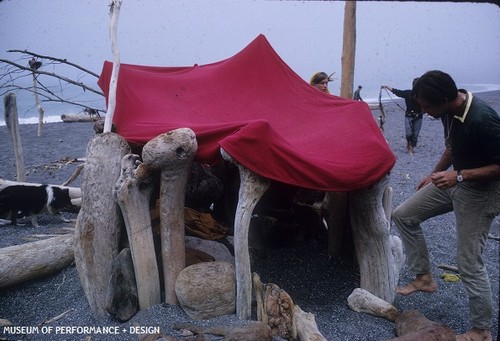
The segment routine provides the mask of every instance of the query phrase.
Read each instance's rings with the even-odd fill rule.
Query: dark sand
[[[314,314],[319,329],[328,340],[382,340],[395,337],[394,324],[384,319],[351,311],[347,305],[347,298],[356,286],[356,264],[340,259],[328,260],[325,241],[312,240],[298,245],[292,245],[263,254],[252,270],[259,273],[263,282],[274,282],[290,294],[296,304],[300,305],[303,310]],[[8,319],[17,327],[35,327],[68,310],[62,318],[46,325],[54,327],[58,326],[91,327],[117,326],[128,331],[117,336],[92,334],[92,340],[136,340],[137,336],[128,333],[130,326],[159,327],[162,333],[173,334],[172,323],[189,320],[179,307],[162,304],[141,312],[125,323],[120,323],[108,317],[97,316],[90,310],[79,281],[75,267],[71,266],[58,274],[0,291],[0,318]],[[430,319],[448,325],[457,333],[465,332],[469,327],[467,295],[462,283],[452,283],[441,281],[440,276],[444,271],[436,266],[440,264],[455,265],[455,235],[453,214],[447,214],[427,221],[423,226],[427,237],[433,265],[433,271],[439,286],[438,292],[434,294],[417,293],[406,297],[397,296],[393,304],[401,311],[417,309]],[[24,125],[20,126],[26,167],[29,172],[27,181],[60,184],[68,179],[79,163],[64,163],[65,160],[85,157],[87,143],[94,134],[90,123],[57,123],[45,125],[43,137],[36,137],[37,125]],[[393,102],[385,104],[387,115],[385,133],[389,143],[398,160],[391,174],[390,182],[393,189],[393,207],[397,206],[414,192],[416,183],[432,169],[443,148],[443,135],[441,123],[428,117],[424,119],[420,140],[413,157],[407,154],[405,146],[403,113]],[[49,217],[44,217],[38,221],[44,226],[34,229],[26,219],[26,226],[0,226],[0,247],[23,243],[29,235],[58,232],[63,227],[71,227],[75,224],[62,224]],[[494,296],[495,321],[492,331],[494,341],[498,334],[499,241],[488,239],[485,256]],[[0,178],[15,180],[15,168],[12,146],[6,127],[0,127]],[[41,335],[41,326],[37,335],[6,335],[0,326],[0,340],[83,340],[86,336],[77,332],[64,335]],[[477,94],[500,112],[500,91]],[[201,325],[239,323],[233,314],[208,321],[199,321]],[[412,277],[404,266],[400,276],[400,284],[408,283]],[[500,220],[497,216],[490,233],[500,236]],[[79,186],[81,177],[72,185]],[[76,214],[66,214],[75,220]],[[398,234],[393,225],[391,233]]]

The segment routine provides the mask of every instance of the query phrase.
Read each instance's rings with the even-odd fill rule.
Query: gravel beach
[[[180,307],[162,304],[140,312],[124,324],[108,317],[98,316],[91,311],[84,294],[74,265],[52,276],[0,290],[0,319],[7,319],[16,327],[26,327],[25,333],[9,334],[0,326],[0,340],[137,340],[139,336],[130,332],[133,326],[158,328],[162,333],[175,336],[174,323],[192,322]],[[396,337],[394,323],[382,318],[352,311],[347,305],[347,298],[356,287],[357,271],[355,262],[342,259],[328,259],[326,240],[309,240],[303,243],[291,245],[262,254],[252,270],[259,274],[263,282],[276,284],[287,292],[304,311],[313,313],[320,331],[327,340],[383,340]],[[444,270],[437,268],[439,264],[456,265],[456,246],[454,216],[450,213],[431,219],[423,224],[429,247],[434,275],[438,282],[438,290],[435,294],[416,293],[405,297],[397,295],[393,305],[401,311],[417,309],[429,319],[449,326],[457,334],[469,330],[468,301],[462,282],[445,282],[440,277]],[[85,157],[88,140],[95,134],[90,123],[52,123],[44,125],[43,137],[37,137],[37,125],[20,125],[25,165],[28,171],[27,181],[54,184],[60,184],[67,180],[79,164],[75,159]],[[390,175],[390,183],[393,189],[393,208],[414,193],[416,184],[432,169],[443,149],[443,131],[441,121],[425,116],[418,144],[412,157],[407,153],[404,129],[404,112],[391,100],[384,105],[386,113],[385,135],[398,160]],[[74,227],[74,223],[62,223],[48,216],[42,216],[39,220],[41,227],[34,229],[28,219],[20,219],[24,226],[0,226],[0,247],[24,243],[33,235],[58,233],[64,228]],[[497,339],[498,329],[499,271],[499,240],[488,239],[485,255],[494,297],[494,315],[493,340]],[[0,179],[15,180],[16,169],[10,136],[5,126],[0,126]],[[500,113],[500,90],[476,94]],[[200,325],[225,325],[242,323],[233,315],[205,321],[195,321]],[[118,326],[120,335],[85,333],[84,328]],[[400,275],[400,283],[408,283],[413,277],[404,266]],[[496,217],[490,234],[500,236],[500,218]],[[66,334],[55,334],[56,326],[69,327]],[[66,213],[66,217],[76,220],[76,213]],[[66,313],[56,321],[46,322],[62,313]],[[80,186],[80,177],[70,186]],[[390,233],[398,234],[393,224]],[[374,117],[378,118],[379,112],[374,110]]]

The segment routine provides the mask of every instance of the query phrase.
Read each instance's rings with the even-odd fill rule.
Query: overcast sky
[[[167,0],[123,0],[119,21],[119,44],[122,63],[174,66],[211,63],[230,57],[243,48],[260,33],[264,34],[284,61],[304,79],[308,80],[312,73],[322,70],[329,73],[336,72],[337,81],[331,85],[331,92],[339,93],[341,62],[344,2],[332,1]],[[357,39],[355,83],[364,85],[365,96],[375,94],[383,83],[398,88],[408,88],[413,78],[431,69],[441,69],[451,74],[460,85],[476,84],[494,84],[500,90],[500,7],[492,4],[468,4],[425,2],[357,2]],[[12,59],[14,55],[4,52],[9,49],[27,49],[33,52],[67,59],[99,73],[104,59],[112,60],[108,29],[109,25],[108,0],[3,0],[0,4],[0,58]]]

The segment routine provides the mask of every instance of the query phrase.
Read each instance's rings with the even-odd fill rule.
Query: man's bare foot
[[[484,329],[472,328],[472,329],[465,333],[464,334],[456,335],[456,340],[459,341],[492,341],[492,335],[490,331],[491,330]]]
[[[407,285],[403,287],[397,287],[395,291],[399,294],[404,295],[408,295],[414,292],[419,291],[430,293],[437,291],[437,286],[433,279],[431,274],[423,274],[421,275],[417,275],[415,279]]]

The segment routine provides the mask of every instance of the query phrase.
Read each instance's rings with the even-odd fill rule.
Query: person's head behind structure
[[[314,87],[320,91],[327,93],[330,93],[328,89],[328,82],[332,81],[331,80],[329,76],[324,72],[315,72],[317,73],[313,74],[310,80],[310,85]]]

